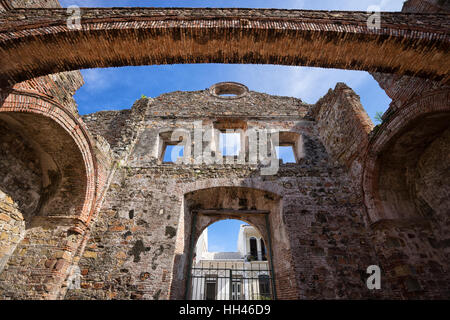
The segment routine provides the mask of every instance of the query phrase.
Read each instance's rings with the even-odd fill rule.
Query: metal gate
[[[215,261],[206,263],[200,262],[191,268],[191,281],[189,291],[191,300],[270,300],[274,299],[272,284],[272,271],[267,262],[257,261],[259,262],[233,262]]]

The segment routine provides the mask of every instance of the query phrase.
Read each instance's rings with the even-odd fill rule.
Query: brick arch
[[[382,24],[380,29],[368,29],[367,24],[370,15],[362,12],[338,12],[260,9],[118,8],[82,8],[82,25],[80,30],[69,29],[67,25],[67,13],[65,9],[17,9],[9,11],[0,18],[0,60],[4,62],[0,67],[0,88],[41,75],[85,68],[138,65],[185,63],[247,63],[310,66],[361,70],[419,76],[437,80],[448,81],[449,60],[447,51],[449,39],[447,14],[424,14],[382,13]]]
[[[19,132],[23,139],[31,141],[38,151],[40,158],[44,154],[50,164],[48,169],[54,173],[55,184],[58,190],[52,190],[53,194],[41,210],[47,215],[70,217],[86,223],[94,212],[98,180],[97,166],[93,151],[92,143],[83,123],[56,102],[37,92],[12,90],[1,99],[0,118],[7,122]],[[59,194],[60,200],[52,203],[52,198],[55,194]],[[63,203],[67,205],[68,210],[63,209]],[[51,179],[48,175],[42,179]],[[44,186],[50,183],[44,181]]]
[[[386,219],[420,219],[436,211],[440,211],[445,204],[430,204],[427,199],[423,199],[419,196],[418,187],[420,176],[419,167],[423,155],[434,151],[430,149],[437,140],[442,139],[449,130],[450,116],[449,91],[444,90],[431,93],[411,102],[391,115],[376,131],[370,142],[364,166],[363,181],[364,200],[368,215],[371,222]],[[436,190],[442,196],[445,192],[449,192],[448,187],[444,184],[440,190]],[[448,177],[448,172],[439,168],[443,178]],[[448,145],[442,146],[443,141],[440,148],[448,148]]]

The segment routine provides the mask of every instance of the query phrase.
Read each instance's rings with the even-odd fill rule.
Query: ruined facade
[[[116,30],[117,39],[106,36],[102,32],[74,31],[72,38],[60,23],[56,8],[53,25],[45,10],[13,9],[30,3],[0,0],[2,58],[9,62],[0,66],[0,299],[185,299],[192,253],[192,245],[209,224],[226,218],[238,218],[256,227],[268,245],[277,299],[433,299],[450,297],[449,261],[450,161],[450,112],[448,82],[448,34],[448,8],[439,1],[407,1],[404,12],[422,11],[430,14],[387,14],[388,23],[376,37],[362,27],[363,13],[330,15],[326,13],[273,10],[189,11],[192,27],[209,27],[208,22],[197,22],[205,13],[217,15],[214,23],[237,29],[230,33],[233,42],[247,27],[251,36],[260,39],[251,54],[242,48],[224,47],[223,56],[210,53],[226,36],[226,31],[209,38],[202,34],[182,34],[178,26],[151,35],[152,39],[168,39],[167,50],[176,53],[180,41],[192,38],[193,57],[166,56],[165,62],[260,62],[360,68],[371,72],[393,101],[381,124],[374,127],[353,90],[340,82],[313,106],[298,99],[249,91],[243,84],[222,83],[200,91],[167,93],[155,98],[139,98],[129,110],[107,111],[79,116],[72,95],[84,82],[76,68],[111,65],[162,63],[158,54],[150,57],[107,56],[116,51],[101,48],[118,46],[129,38]],[[264,163],[251,161],[248,132],[269,129],[277,129],[280,144],[292,145],[296,155],[296,163],[278,163],[278,170],[272,175],[262,174]],[[212,127],[219,131],[230,129],[241,130],[241,155],[223,158],[223,163],[199,163],[187,150],[218,151],[204,136]],[[97,37],[113,42],[104,41],[92,58],[64,56],[65,46],[52,56],[42,47],[65,39]],[[172,133],[183,128],[191,139],[183,138],[186,162],[165,163],[162,158],[166,146],[172,144]],[[391,50],[395,57],[359,58],[349,51],[342,61],[330,61],[335,46],[360,51],[366,42],[375,50]],[[120,10],[113,14],[113,21],[106,21],[105,10],[87,12],[92,23],[113,28],[131,23],[141,32],[139,23],[128,16],[120,24]],[[312,40],[306,44],[311,52],[301,59],[277,45],[300,35]],[[330,42],[321,33],[307,35],[310,22],[341,33],[340,18],[349,23],[345,33]],[[382,271],[382,290],[369,290],[366,285],[367,266],[378,265]],[[15,59],[32,47],[43,52],[42,60],[31,58]],[[425,26],[397,27],[396,21],[427,21]],[[329,55],[313,60],[315,43],[328,50]],[[275,36],[266,30],[271,23],[286,26]],[[153,11],[149,20],[159,28],[166,28],[157,16]],[[20,24],[27,12],[33,20],[28,27]],[[402,55],[416,61],[414,65],[401,59]],[[29,32],[36,37],[19,42]],[[47,8],[58,4],[44,1]],[[385,35],[397,34],[399,41]],[[205,139],[199,145],[197,134]],[[187,16],[167,10],[171,15]],[[259,46],[267,44],[265,54]],[[421,45],[422,51],[410,48]],[[70,285],[79,280],[79,286]]]

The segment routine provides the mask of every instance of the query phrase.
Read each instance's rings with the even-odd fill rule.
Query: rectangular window
[[[223,156],[238,156],[240,152],[241,148],[241,141],[240,133],[227,133],[221,132],[219,138],[219,148]]]
[[[292,145],[288,145],[284,146],[275,146],[277,157],[278,159],[282,159],[283,163],[296,163],[296,160],[293,147]]]
[[[165,148],[163,156],[163,162],[166,163],[174,163],[176,162],[178,158],[182,158],[184,153],[184,146],[174,145],[165,145]]]

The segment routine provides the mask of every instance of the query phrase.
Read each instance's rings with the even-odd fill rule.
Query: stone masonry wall
[[[360,102],[359,96],[356,93],[343,83],[338,83],[333,91],[330,90],[311,110],[311,114],[317,122],[320,139],[331,156],[334,159],[340,164],[348,168],[352,176],[356,181],[352,184],[357,186],[355,192],[359,193],[358,186],[357,180],[361,179],[364,157],[364,153],[360,151],[367,149],[369,134],[374,126]]]
[[[45,95],[50,98],[57,100],[62,105],[76,115],[78,115],[77,105],[73,96],[75,93],[84,83],[82,76],[80,71],[71,71],[67,72],[63,72],[35,78],[15,85],[14,88],[18,90],[24,90],[35,91]]]
[[[405,106],[389,116],[381,125],[371,138],[366,165],[366,176],[365,186],[366,204],[371,223],[369,227],[373,235],[372,239],[387,281],[391,284],[393,297],[400,299],[427,299],[448,298],[450,292],[448,287],[449,245],[448,235],[449,229],[448,211],[449,177],[448,157],[450,145],[448,124],[450,117],[448,110],[448,92],[444,90],[417,97]],[[372,166],[373,158],[377,159],[376,168]]]
[[[2,190],[0,194],[0,299],[56,299],[60,294],[64,294],[64,281],[76,264],[78,251],[82,249],[82,231],[85,227],[76,216],[82,213],[83,200],[87,200],[84,160],[88,161],[90,137],[83,136],[84,131],[73,95],[84,84],[80,71],[73,71],[47,75],[16,84],[11,88],[3,88],[0,106],[2,110],[0,128],[2,138],[0,156],[0,182]],[[0,12],[19,8],[60,8],[58,0],[0,0]],[[107,160],[107,151],[104,155],[98,148],[100,142],[94,150],[98,159],[96,163],[99,171]],[[75,138],[70,139],[67,134],[76,127]],[[83,159],[80,148],[87,158]],[[89,193],[93,190],[91,182]]]
[[[278,97],[252,92],[238,99],[226,100],[211,96],[207,90],[192,92],[177,92],[163,95],[154,99],[142,99],[135,103],[145,106],[145,117],[142,130],[130,155],[118,168],[79,264],[81,272],[81,288],[67,290],[66,299],[176,299],[184,297],[184,282],[189,250],[184,240],[190,232],[191,220],[184,218],[184,195],[189,192],[214,187],[247,187],[272,192],[283,197],[279,215],[272,214],[270,219],[275,273],[278,295],[280,299],[317,298],[357,298],[377,297],[377,293],[370,292],[365,285],[367,265],[378,264],[374,249],[370,245],[364,221],[361,194],[354,194],[353,182],[345,168],[329,155],[321,141],[321,129],[308,112],[311,107],[293,98]],[[159,132],[181,128],[192,130],[198,121],[207,126],[225,117],[230,121],[244,121],[249,129],[271,127],[300,134],[303,138],[304,157],[294,164],[282,164],[275,176],[261,176],[259,165],[240,164],[188,165],[172,163],[161,163],[157,149]],[[122,126],[114,127],[106,119],[128,118],[130,111],[117,111],[84,116],[89,126],[106,137]],[[336,89],[332,97],[336,99],[342,94]],[[119,146],[111,136],[112,147]],[[350,102],[344,99],[342,105]]]
[[[128,156],[140,132],[140,127],[143,120],[145,107],[147,106],[147,101],[143,99],[139,100],[129,109],[118,111],[102,111],[92,114],[85,115],[82,117],[83,121],[87,126],[91,134],[98,139],[104,139],[109,146],[113,158],[117,160],[122,160]]]
[[[439,222],[427,219],[416,219],[412,220],[380,220],[371,226],[372,234],[370,241],[374,243],[379,261],[383,271],[383,286],[381,290],[385,290],[384,286],[386,282],[392,291],[392,298],[397,299],[447,299],[449,295],[449,286],[450,280],[448,272],[448,248],[449,244],[448,235],[448,225],[441,226]]]
[[[88,202],[94,202],[92,172],[85,177],[83,159],[76,145],[63,129],[52,120],[16,111],[2,114],[0,164],[0,294],[0,299],[183,299],[189,262],[190,234],[195,228],[186,198],[188,194],[217,188],[223,198],[232,198],[235,190],[248,190],[247,197],[262,196],[277,200],[269,216],[270,228],[263,232],[272,242],[275,281],[278,299],[449,298],[449,269],[448,169],[449,130],[409,130],[391,150],[398,151],[418,143],[412,157],[406,158],[406,152],[391,153],[398,162],[384,168],[385,182],[394,177],[409,195],[404,216],[379,220],[369,225],[361,188],[361,174],[372,125],[356,94],[344,84],[339,84],[315,105],[308,105],[297,99],[246,91],[235,99],[212,95],[210,90],[168,93],[154,99],[142,98],[130,110],[101,112],[82,117],[95,139],[96,166],[101,166],[101,186],[110,184],[102,204],[103,194],[94,194],[99,211],[90,225],[76,217],[86,205],[85,187],[90,190]],[[190,57],[169,56],[178,49],[180,33],[161,33],[168,46],[155,46],[149,41],[142,41],[151,48],[169,48],[168,53],[160,52],[164,63],[195,61],[257,62],[349,67],[349,61],[353,67],[383,72],[404,68],[408,73],[443,78],[445,64],[418,55],[414,65],[399,55],[413,52],[387,41],[382,46],[399,54],[378,54],[380,36],[396,34],[425,45],[424,50],[445,46],[445,34],[447,3],[440,1],[408,1],[404,5],[404,12],[434,12],[428,16],[413,14],[385,14],[382,21],[390,23],[378,36],[366,33],[366,13],[335,13],[279,10],[213,9],[192,10],[170,9],[134,11],[130,9],[86,10],[86,18],[102,18],[106,36],[111,24],[127,15],[184,14],[198,28],[207,12],[218,17],[211,25],[224,26],[239,44],[255,51],[216,55],[217,44],[204,39],[221,39],[219,34],[187,35],[191,46],[209,54]],[[204,128],[217,124],[261,130],[270,127],[289,133],[289,137],[300,137],[297,148],[302,155],[295,164],[280,164],[279,172],[270,176],[260,175],[261,164],[195,164],[161,163],[162,134],[184,127],[192,132],[200,122]],[[83,83],[80,72],[74,71],[35,78],[15,85],[12,89],[29,93],[35,100],[26,107],[32,108],[44,101],[55,101],[71,114],[65,118],[80,124],[73,95]],[[373,73],[375,77],[393,100],[384,120],[425,92],[443,91],[448,88],[440,82],[415,77]],[[66,18],[65,10],[30,10],[13,8],[60,7],[54,0],[0,0],[0,12],[4,30],[21,25],[22,15],[32,12],[38,19],[60,22]],[[65,177],[58,188],[41,191],[44,184],[39,162],[47,152],[57,162]],[[309,21],[317,30],[338,31],[343,41],[336,46],[319,32],[314,33],[313,46],[297,50],[290,41],[311,32],[301,21]],[[366,267],[375,264],[382,268],[382,290],[371,291],[366,288]],[[13,78],[1,78],[3,85],[10,79],[28,79],[30,75],[71,69],[48,63],[24,74],[8,69]],[[353,52],[372,52],[363,60],[336,60],[336,48],[346,50],[350,47]],[[122,44],[98,41],[110,50],[95,46],[101,59]],[[396,212],[396,192],[389,192],[396,184],[386,183],[390,188],[382,190]],[[25,55],[10,55],[32,65],[36,51],[25,50]],[[268,56],[256,55],[255,38],[262,39]],[[117,63],[132,64],[142,58],[134,57],[109,57]],[[316,62],[316,55],[299,57],[298,52],[318,52],[329,54]],[[71,286],[68,276],[77,274],[80,269],[80,287]],[[446,121],[445,116],[437,120],[430,116],[419,128]],[[140,39],[142,29],[133,34],[118,30],[131,39]],[[250,28],[253,38],[241,38],[242,28]],[[277,33],[264,27],[267,23],[279,24]],[[417,19],[426,19],[428,31],[418,26]],[[15,108],[23,108],[25,97],[19,97]],[[354,34],[350,37],[342,29],[342,21]],[[5,39],[18,36],[16,32],[5,32]],[[19,126],[12,131],[3,120]],[[38,206],[44,215],[32,216]],[[223,203],[246,200],[241,196]],[[48,48],[57,59],[63,56]],[[215,220],[226,219],[229,215],[219,215]],[[26,139],[18,135],[30,130]],[[82,179],[90,179],[89,189]],[[69,47],[57,48],[63,54]],[[30,146],[34,138],[40,143]],[[406,172],[400,170],[407,161]]]
[[[397,137],[394,142],[401,146],[400,151],[389,150],[386,154],[387,159],[381,168],[379,182],[386,185],[380,193],[384,201],[392,196],[391,203],[398,207],[392,219],[379,220],[371,227],[374,235],[373,241],[387,276],[392,285],[394,296],[405,299],[409,298],[436,299],[448,298],[450,292],[448,270],[450,255],[448,234],[450,226],[448,216],[450,205],[448,201],[450,193],[448,182],[449,177],[448,156],[449,143],[448,136],[448,127],[448,115],[442,114],[435,115],[432,121],[428,120],[429,115],[425,114],[420,117],[422,127],[409,123],[411,137],[401,140],[405,137]],[[399,114],[397,110],[415,104],[436,92],[436,98],[449,90],[448,84],[423,78],[374,73],[373,75],[380,85],[393,100],[389,108],[382,117],[386,123]],[[403,4],[402,12],[415,13],[450,13],[450,5],[449,1],[433,0],[408,0]],[[432,105],[433,98],[429,98],[426,105]],[[430,127],[437,131],[434,136]],[[401,179],[405,179],[406,183],[402,186]],[[448,105],[448,98],[442,103]],[[392,170],[396,166],[403,169]],[[409,156],[401,158],[402,153]],[[392,210],[385,206],[386,212]],[[407,211],[401,207],[410,207]],[[442,121],[447,124],[438,124]],[[405,201],[408,194],[409,200]]]

